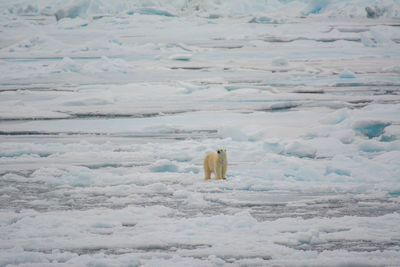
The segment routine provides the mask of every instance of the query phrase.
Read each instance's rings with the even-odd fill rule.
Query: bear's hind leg
[[[204,167],[205,179],[205,180],[209,180],[211,177],[211,170],[208,168]]]

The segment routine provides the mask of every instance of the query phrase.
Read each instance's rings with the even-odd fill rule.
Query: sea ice
[[[348,70],[344,70],[339,76],[341,78],[347,79],[356,78],[356,75],[352,72]]]
[[[397,0],[354,0],[348,1],[302,0],[164,1],[86,0],[80,1],[20,0],[0,2],[0,178],[0,266],[299,266],[394,266],[400,262],[400,183],[399,32],[398,21],[400,6]],[[227,181],[204,181],[203,160],[206,154],[226,147],[228,158]]]

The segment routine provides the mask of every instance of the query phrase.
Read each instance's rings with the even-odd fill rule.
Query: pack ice
[[[216,0],[130,1],[84,0],[80,1],[21,0],[0,2],[0,266],[397,266],[400,260],[400,3],[395,0],[353,0],[349,1],[279,0],[220,1]],[[226,181],[204,181],[203,157],[218,148],[226,148],[229,163]]]

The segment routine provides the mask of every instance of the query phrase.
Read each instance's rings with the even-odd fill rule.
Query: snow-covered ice
[[[215,0],[127,1],[84,0],[80,1],[19,0],[0,2],[0,266],[398,266],[400,259],[400,6],[397,0],[338,0],[281,0],[219,1]],[[204,181],[202,161],[206,154],[221,147],[227,149],[229,163],[226,181]]]

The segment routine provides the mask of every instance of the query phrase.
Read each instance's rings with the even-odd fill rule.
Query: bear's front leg
[[[215,171],[216,179],[217,180],[223,179],[222,172],[222,167],[217,167]]]
[[[225,165],[222,170],[222,179],[227,179],[226,176],[227,166]]]

